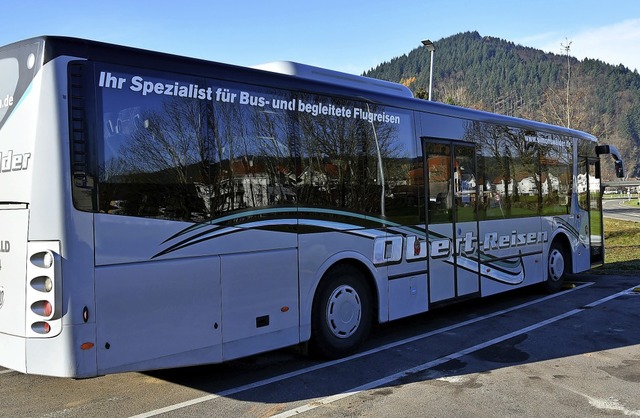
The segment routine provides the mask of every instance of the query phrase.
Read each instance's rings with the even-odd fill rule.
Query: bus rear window
[[[41,65],[40,52],[42,49],[40,41],[33,43],[23,43],[8,47],[0,50],[0,129],[22,98],[36,73],[39,69]]]
[[[3,120],[9,109],[15,105],[15,97],[14,97],[19,78],[19,67],[18,60],[12,57],[8,58],[0,59],[0,73],[2,76],[0,79],[0,120]]]

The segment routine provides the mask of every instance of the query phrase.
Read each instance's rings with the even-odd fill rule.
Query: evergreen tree
[[[640,74],[621,65],[614,66],[595,59],[578,60],[570,57],[571,73],[568,108],[566,103],[567,73],[567,57],[522,46],[494,37],[482,36],[476,31],[460,33],[437,41],[433,79],[433,98],[442,102],[515,116],[535,119],[548,123],[566,125],[568,112],[572,128],[584,130],[616,145],[622,153],[628,173],[632,176],[640,176],[639,152],[640,148]],[[422,46],[382,64],[364,73],[366,76],[404,83],[412,89],[416,97],[426,99],[429,86],[430,53]]]

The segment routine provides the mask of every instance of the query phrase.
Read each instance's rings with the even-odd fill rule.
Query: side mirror
[[[624,164],[617,149],[611,145],[597,145],[595,149],[598,156],[604,154],[610,154],[614,160],[615,167],[616,177],[620,178],[624,178]]]
[[[616,160],[614,164],[615,164],[615,167],[616,177],[621,178],[625,177],[624,170],[623,162],[620,160]]]

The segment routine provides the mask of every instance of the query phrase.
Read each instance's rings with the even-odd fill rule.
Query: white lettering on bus
[[[399,124],[400,120],[399,116],[390,115],[384,112],[380,113],[376,113],[361,109],[356,107],[353,111],[354,111],[354,118],[359,118],[367,121],[371,123],[376,122],[381,122],[395,124]]]
[[[150,94],[174,96],[205,100],[212,100],[213,90],[211,87],[206,88],[202,88],[197,84],[192,84],[184,85],[179,83],[179,82],[167,83],[147,81],[141,76],[134,76],[131,80],[130,90],[136,92],[141,92],[143,96]]]
[[[15,153],[11,150],[4,153],[0,152],[0,172],[4,173],[5,172],[25,170],[29,169],[29,162],[31,155],[30,153],[19,154]]]
[[[14,102],[14,97],[11,95],[7,94],[4,98],[0,99],[0,109],[7,108],[13,106]]]
[[[247,92],[241,91],[240,94],[240,104],[263,107],[269,102],[266,98],[259,96],[254,96]]]
[[[488,251],[514,247],[530,245],[546,242],[548,240],[546,232],[519,233],[516,231],[512,231],[511,235],[503,235],[499,236],[496,232],[486,233],[484,237],[484,240],[481,244],[483,251]]]
[[[464,255],[469,256],[475,253],[479,247],[485,253],[497,250],[540,244],[548,241],[548,236],[546,231],[523,233],[519,233],[513,230],[510,234],[500,235],[496,232],[489,232],[484,235],[484,240],[479,242],[476,236],[471,232],[467,232],[465,236],[457,238],[455,247],[451,240],[447,238],[434,240],[429,243],[430,249],[430,256],[435,259],[448,257],[455,253],[455,255]]]
[[[229,88],[201,87],[197,84],[183,84],[178,81],[168,82],[150,81],[139,75],[134,75],[129,79],[115,75],[107,71],[100,71],[98,86],[105,89],[122,90],[126,87],[133,92],[139,93],[143,96],[158,95],[173,96],[213,101],[223,103],[235,103],[262,108],[270,107],[276,110],[286,110],[309,114],[313,116],[329,116],[358,119],[373,123],[401,124],[401,117],[383,112],[378,112],[355,107],[349,108],[328,103],[308,103],[296,98],[288,100],[257,95],[251,92],[243,91],[232,92]]]
[[[237,96],[237,94],[235,93],[230,93],[229,89],[225,88],[226,89],[218,88],[216,91],[216,101],[228,103],[234,103]]]
[[[117,89],[122,89],[123,85],[126,81],[126,78],[117,77],[113,76],[110,72],[101,72],[99,80],[99,86],[108,88]]]

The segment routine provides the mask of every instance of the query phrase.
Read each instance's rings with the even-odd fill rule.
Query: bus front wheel
[[[312,311],[312,323],[311,346],[312,352],[326,358],[339,358],[353,353],[365,340],[371,328],[372,322],[372,315],[371,290],[361,271],[351,265],[339,265],[329,270],[322,281],[314,299]]]
[[[566,274],[567,262],[563,246],[556,241],[551,246],[549,250],[547,268],[547,278],[544,284],[544,288],[547,292],[552,293],[559,291],[562,288]]]

